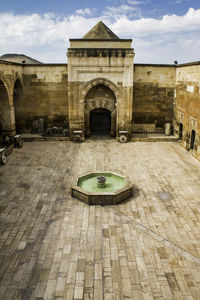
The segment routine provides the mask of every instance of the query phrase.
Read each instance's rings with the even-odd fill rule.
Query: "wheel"
[[[51,130],[53,134],[57,134],[58,132],[58,127],[54,126],[54,128],[53,126]]]
[[[127,136],[123,135],[122,134],[119,138],[120,143],[126,143],[127,141]]]
[[[47,128],[47,130],[46,131],[48,135],[52,135],[52,131],[51,128]]]
[[[63,135],[66,136],[68,136],[69,135],[68,130],[69,129],[64,129],[63,131]]]
[[[62,127],[58,127],[57,131],[58,133],[58,134],[62,135],[63,133],[63,128]]]
[[[79,135],[75,135],[74,138],[74,142],[81,142],[81,136]]]
[[[7,158],[4,153],[1,155],[1,162],[4,166],[7,162]]]

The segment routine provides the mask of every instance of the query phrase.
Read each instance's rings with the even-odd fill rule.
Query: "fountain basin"
[[[126,177],[116,174],[112,172],[91,172],[80,175],[75,183],[71,188],[71,192],[72,196],[90,205],[115,205],[128,198],[132,195],[132,187],[129,181]],[[105,187],[98,186],[97,181],[97,177],[102,176],[106,177]]]

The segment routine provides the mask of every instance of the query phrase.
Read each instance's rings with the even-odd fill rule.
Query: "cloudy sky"
[[[68,38],[81,38],[92,27],[101,20],[113,31],[121,38],[133,38],[133,44],[132,45],[135,50],[135,62],[140,63],[173,63],[175,59],[180,63],[200,60],[200,0],[102,0],[98,1],[94,0],[25,0],[10,0],[1,2],[0,23],[0,55],[7,53],[12,53],[25,54],[43,62],[59,63],[63,63],[67,62],[66,51],[69,46]]]

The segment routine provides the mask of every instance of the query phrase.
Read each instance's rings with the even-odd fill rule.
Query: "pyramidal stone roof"
[[[116,36],[102,21],[100,21],[85,35],[84,35],[82,39],[86,39],[101,40],[120,40],[119,37]]]

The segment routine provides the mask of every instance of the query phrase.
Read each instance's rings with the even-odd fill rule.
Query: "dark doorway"
[[[190,149],[193,150],[194,149],[195,137],[195,132],[193,129],[191,133],[191,138]]]
[[[179,125],[179,140],[182,140],[183,134],[183,125],[181,122]]]
[[[102,108],[98,108],[93,110],[90,112],[90,131],[92,135],[109,135],[111,130],[111,114],[109,110]]]

